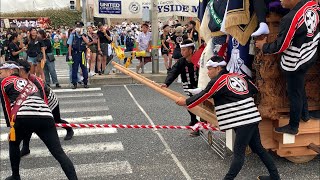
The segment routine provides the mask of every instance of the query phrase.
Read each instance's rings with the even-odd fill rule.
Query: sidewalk
[[[95,76],[91,77],[89,77],[89,84],[94,86],[95,85],[111,85],[132,84],[138,84],[140,83],[129,76],[117,71],[114,67],[112,72],[108,75],[100,75],[96,74]],[[68,65],[65,60],[65,56],[56,56],[56,70],[59,82],[62,86],[68,86],[70,85],[69,74],[69,69]],[[158,83],[164,83],[165,80],[167,75],[167,71],[165,69],[162,60],[159,65],[159,74],[152,74],[152,63],[147,63],[145,66],[145,73],[141,74],[149,79]],[[135,71],[135,68],[138,62],[138,60],[134,60],[132,65],[127,69],[134,71]]]

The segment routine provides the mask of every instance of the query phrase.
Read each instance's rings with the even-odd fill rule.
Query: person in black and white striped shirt
[[[256,46],[265,54],[281,54],[281,60],[280,64],[287,84],[287,92],[290,105],[290,117],[289,124],[284,126],[275,128],[275,131],[281,133],[298,134],[299,125],[300,119],[306,122],[311,118],[308,109],[308,102],[305,87],[305,77],[308,71],[318,59],[319,57],[320,28],[319,23],[320,10],[319,6],[315,1],[307,0],[282,0],[281,5],[285,8],[291,11],[281,19],[278,36],[274,42],[267,43],[267,38],[256,41]]]
[[[51,88],[46,85],[44,87],[46,97],[47,95],[48,102],[48,106],[51,111],[55,122],[58,123],[64,123],[68,124],[68,122],[62,119],[61,118],[59,104],[59,102],[55,94],[52,90]],[[27,79],[27,78],[32,81],[34,81],[34,80],[32,77],[34,76],[29,74],[30,66],[27,62],[22,60],[18,60],[19,66],[20,64],[20,69],[19,73],[20,77]],[[24,156],[29,154],[30,152],[29,145],[31,137],[31,133],[28,137],[27,135],[26,137],[23,141],[23,146],[21,150],[21,156]],[[67,133],[64,139],[65,140],[71,140],[74,134],[72,128],[65,128],[67,131]]]
[[[1,84],[1,101],[7,124],[10,120],[9,151],[12,175],[6,178],[6,180],[21,180],[19,169],[20,159],[20,151],[19,146],[22,140],[29,134],[36,133],[45,144],[53,156],[60,164],[68,179],[71,180],[78,180],[76,172],[73,164],[63,150],[61,146],[51,111],[47,104],[47,99],[44,90],[44,85],[40,79],[38,78],[33,82],[27,79],[19,77],[18,71],[19,66],[12,64],[5,63],[0,66]],[[16,116],[15,120],[10,118]]]
[[[241,75],[233,73],[228,73],[225,68],[226,63],[222,57],[214,56],[207,62],[208,74],[211,80],[203,91],[185,100],[184,98],[179,99],[176,103],[181,106],[187,105],[190,109],[200,104],[209,98],[213,98],[217,117],[220,130],[234,129],[236,133],[234,148],[234,154],[230,169],[224,179],[225,180],[233,180],[240,171],[244,163],[245,157],[245,148],[249,145],[252,151],[258,155],[268,169],[270,176],[259,176],[258,179],[269,180],[279,180],[280,178],[276,167],[271,157],[262,146],[260,136],[258,125],[261,120],[261,117],[257,107],[254,103],[253,95],[257,93],[258,91],[254,84],[244,75]]]

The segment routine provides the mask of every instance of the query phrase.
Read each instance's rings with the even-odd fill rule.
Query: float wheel
[[[294,163],[298,164],[305,163],[310,161],[316,157],[316,155],[307,155],[303,156],[293,156],[285,157],[286,159]]]

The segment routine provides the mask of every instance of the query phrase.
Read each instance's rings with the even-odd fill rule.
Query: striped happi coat
[[[213,98],[217,117],[220,129],[221,130],[225,130],[235,128],[246,125],[250,124],[257,123],[261,121],[261,117],[257,107],[254,102],[253,95],[258,92],[255,86],[245,75],[241,75],[233,73],[228,73],[225,71],[223,71],[215,78],[210,81],[207,86],[205,90],[187,99],[188,108],[192,108],[209,98]]]
[[[320,37],[320,30],[319,23],[320,9],[318,5],[315,1],[301,0],[289,13],[282,18],[280,23],[278,37],[274,42],[264,44],[262,49],[263,53],[268,54],[277,53],[281,53],[281,67],[284,71],[289,72],[293,72],[298,71],[301,69],[307,68],[318,59],[318,48]]]

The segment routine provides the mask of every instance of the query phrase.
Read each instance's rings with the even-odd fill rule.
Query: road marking
[[[106,115],[108,116],[99,116],[83,117],[69,118],[65,118],[63,119],[71,123],[89,123],[89,122],[91,123],[96,121],[103,122],[109,121],[113,121],[113,117],[110,115]]]
[[[117,133],[117,129],[113,128],[84,128],[78,129],[74,128],[73,131],[75,136],[84,136],[97,135],[108,134],[112,134]],[[66,130],[64,129],[58,129],[57,132],[59,137],[64,137],[66,134]],[[8,141],[8,133],[2,133],[1,136],[1,142],[4,141]],[[39,137],[34,133],[33,132],[31,139],[39,139]]]
[[[105,103],[106,101],[106,99],[93,99],[89,98],[91,99],[83,99],[85,100],[77,99],[65,101],[61,101],[59,102],[60,108],[62,104],[63,105],[78,104],[93,103]]]
[[[58,79],[69,79],[70,78],[69,75],[58,75],[56,76],[60,78]]]
[[[113,121],[113,117],[110,115],[106,115],[108,116],[98,116],[84,117],[68,118],[62,118],[65,120],[69,122],[70,123],[92,123],[99,122],[106,123],[108,121]],[[0,125],[1,129],[3,127],[7,127],[4,119],[0,119]]]
[[[56,72],[57,74],[62,73],[69,74],[71,72],[68,70],[56,70]]]
[[[59,99],[64,98],[70,98],[85,97],[100,97],[104,96],[103,93],[82,93],[78,94],[57,94],[57,96]]]
[[[88,88],[86,89],[55,89],[52,91],[56,93],[63,92],[81,92],[96,91],[101,91],[101,88]]]
[[[186,170],[173,152],[168,144],[163,137],[159,131],[154,131],[152,132],[156,133],[164,146],[167,152],[169,153],[176,164],[187,180],[191,180],[191,178],[187,171]],[[142,107],[137,101],[131,92],[127,87],[128,86],[124,85],[125,88],[135,103],[141,111],[146,117],[151,125],[155,125],[153,121],[150,117],[145,111]],[[155,130],[157,129],[155,128],[154,128]]]
[[[108,178],[106,177],[108,176],[113,176],[117,175],[130,174],[133,172],[130,163],[127,161],[120,161],[116,162],[98,163],[91,164],[87,164],[75,165],[76,172],[79,179],[84,179],[96,177],[105,177],[105,178],[102,179],[112,179],[112,177]],[[62,170],[61,167],[49,167],[47,168],[22,169],[20,169],[21,180],[22,179],[39,179],[40,176],[41,178],[42,179],[48,179],[53,180],[62,179],[66,179],[65,175]],[[12,172],[11,171],[1,171],[1,177],[5,177],[10,176]]]
[[[113,142],[93,143],[80,144],[70,145],[64,145],[63,148],[66,154],[70,155],[73,154],[83,154],[102,153],[120,151],[124,151],[124,148],[121,142],[117,141],[119,142]],[[31,147],[30,151],[31,151],[30,155],[26,156],[26,158],[31,158],[48,157],[52,156],[48,149],[44,146],[42,147]],[[0,158],[2,160],[8,160],[9,158],[9,149],[1,149],[1,153]]]
[[[103,111],[107,111],[110,109],[106,106],[92,106],[88,107],[77,107],[63,108],[59,111],[62,113],[71,113],[84,112],[88,112]]]

